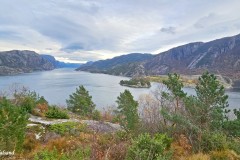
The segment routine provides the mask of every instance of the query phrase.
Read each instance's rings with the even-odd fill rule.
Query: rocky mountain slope
[[[112,59],[98,61],[83,67],[81,67],[77,70],[90,71],[96,71],[105,73],[109,74],[130,76],[141,75],[162,75],[167,74],[171,72],[178,72],[176,73],[191,75],[200,74],[206,70],[207,70],[216,74],[220,74],[226,77],[228,77],[234,80],[240,80],[240,34],[238,35],[219,39],[204,43],[200,42],[191,43],[173,48],[165,52],[160,53],[154,56],[148,55],[147,54],[148,58],[135,60],[135,54],[130,54],[132,59],[129,63],[121,63],[128,58],[128,55],[116,57]],[[107,65],[112,61],[111,65]]]
[[[35,71],[39,71],[50,70],[54,69],[54,65],[50,62],[45,59],[35,52],[33,51],[29,51],[25,50],[23,51],[14,50],[10,51],[0,52],[0,75],[10,75]]]
[[[208,69],[211,72],[236,79],[240,79],[240,34],[235,36],[219,39],[204,43],[200,42],[192,43],[177,47],[164,52],[157,55],[151,60],[144,63],[144,67],[148,74],[153,75],[166,74],[170,72],[175,72],[183,74],[199,74]]]
[[[79,67],[77,70],[93,72],[94,73],[103,73],[115,75],[119,75],[130,76],[146,74],[145,73],[144,67],[141,64],[142,62],[150,59],[154,56],[150,54],[132,53],[131,54],[125,55],[120,56],[112,58],[113,59],[102,60],[94,62],[87,63]]]

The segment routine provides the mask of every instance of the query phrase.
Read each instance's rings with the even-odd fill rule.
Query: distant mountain
[[[77,68],[81,66],[81,64],[79,63],[68,63],[57,61],[53,56],[49,55],[41,55],[42,57],[48,61],[49,61],[53,64],[55,68]]]
[[[30,72],[37,71],[51,70],[54,69],[54,65],[50,62],[41,57],[40,55],[33,51],[29,51],[25,50],[23,51],[15,50],[11,50],[13,51],[8,51],[0,52],[0,75],[10,75],[14,74]]]
[[[133,53],[125,55],[124,55],[105,60],[101,60],[94,62],[89,62],[80,66],[77,70],[86,71],[96,73],[103,73],[117,75],[132,76],[138,74],[146,74],[143,72],[145,72],[141,66],[140,62],[142,62],[150,59],[153,58],[153,55],[149,54]]]
[[[81,64],[70,63],[66,63],[58,61],[52,56],[48,55],[40,55],[33,51],[23,50],[24,51],[16,50],[11,50],[13,51],[8,51],[0,52],[0,75],[11,75],[36,71],[40,71],[51,70],[57,68],[78,68]]]
[[[84,65],[77,70],[80,70],[94,72],[101,72],[109,74],[133,76],[138,75],[158,75],[167,74],[171,72],[176,72],[182,74],[187,74],[191,75],[196,74],[200,74],[207,70],[213,73],[220,74],[226,77],[228,77],[234,80],[240,80],[240,34],[238,35],[219,39],[204,43],[202,42],[197,42],[191,43],[173,48],[165,52],[160,53],[154,56],[148,54],[144,55],[140,54],[133,54],[121,56],[106,60],[98,61],[88,65]]]

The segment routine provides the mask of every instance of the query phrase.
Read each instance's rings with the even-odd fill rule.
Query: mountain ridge
[[[99,60],[91,64],[86,68],[80,67],[76,70],[88,71],[93,72],[97,71],[97,72],[110,74],[127,76],[148,75],[163,75],[174,72],[181,74],[192,75],[201,74],[207,70],[213,73],[228,77],[234,80],[240,80],[240,34],[236,35],[217,39],[207,42],[194,42],[179,46],[173,48],[161,53],[152,56],[151,58],[136,62],[132,60],[131,64],[116,64],[108,68],[103,69],[93,64],[99,63]],[[121,72],[115,72],[116,68],[122,68]],[[102,65],[103,63],[110,60],[101,60]],[[131,74],[128,73],[130,68]]]
[[[80,71],[86,71],[94,73],[103,73],[116,75],[133,76],[133,73],[138,75],[145,74],[143,70],[142,69],[141,62],[152,58],[155,57],[151,54],[147,53],[132,53],[128,54],[115,57],[111,59],[101,60],[89,63],[84,64],[75,70]],[[125,70],[129,69],[128,70],[128,71]],[[129,71],[130,69],[130,73]]]
[[[33,51],[25,50],[19,51],[21,50],[13,50],[9,51],[4,51],[0,52],[0,75],[12,75],[22,73],[26,73],[36,71],[45,71],[54,69],[54,68],[53,64],[41,57],[40,55]]]
[[[65,67],[72,68],[76,68],[80,66],[80,64],[74,64],[61,62],[56,60],[53,56],[49,55],[42,55],[30,50],[13,50],[9,51],[1,51],[0,54],[0,75],[13,75],[23,73],[27,73],[37,71],[45,71],[52,70],[58,68],[67,68]]]

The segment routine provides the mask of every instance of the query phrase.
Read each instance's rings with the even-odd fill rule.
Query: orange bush
[[[116,120],[116,116],[114,115],[114,111],[113,107],[108,107],[108,108],[103,110],[101,113],[101,120],[104,121],[113,122],[114,120],[115,118]]]
[[[48,105],[45,103],[40,104],[40,103],[35,106],[37,107],[32,110],[32,114],[36,116],[44,117],[46,112],[48,111]]]
[[[187,157],[181,157],[181,160],[210,160],[210,156],[206,154],[200,153],[196,154],[194,154]]]
[[[36,147],[40,145],[40,144],[37,139],[36,139],[34,134],[28,134],[25,139],[23,145],[24,152],[26,152],[27,153],[32,151],[36,149],[34,148],[38,148]]]
[[[117,160],[121,160],[125,159],[127,152],[127,151],[129,144],[126,142],[122,142],[118,144],[115,144],[110,147],[109,148],[106,153],[105,156],[106,159]]]
[[[174,156],[173,154],[174,159],[182,159],[179,157],[183,156],[186,156],[191,154],[192,150],[192,146],[190,145],[188,140],[185,135],[180,135],[178,140],[177,141],[172,143],[171,147],[174,151]]]
[[[65,137],[60,137],[62,138],[54,139],[49,141],[46,147],[47,149],[52,150],[55,148],[56,148],[58,152],[62,153],[64,152],[68,152],[76,149],[80,144],[79,142],[74,139],[69,138]]]
[[[40,112],[45,114],[48,110],[48,105],[45,103],[41,104],[37,104],[36,107],[39,111]]]
[[[239,157],[234,151],[228,150],[224,150],[222,151],[212,151],[210,154],[212,160],[226,160],[224,159],[229,160],[238,160],[240,159],[240,155]]]

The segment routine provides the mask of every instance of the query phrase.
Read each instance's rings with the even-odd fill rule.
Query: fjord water
[[[11,76],[0,76],[0,91],[8,90],[14,85],[18,85],[26,87],[32,91],[36,91],[39,95],[43,96],[48,100],[50,104],[55,104],[63,106],[67,105],[66,104],[66,99],[68,99],[70,94],[74,92],[79,85],[83,85],[89,92],[91,96],[92,95],[94,103],[96,104],[98,109],[106,108],[108,106],[114,105],[118,95],[126,89],[130,90],[136,100],[138,99],[140,95],[150,93],[156,89],[158,85],[157,83],[153,83],[152,87],[150,89],[138,88],[130,88],[119,85],[120,80],[126,80],[130,78],[124,77],[107,75],[103,74],[93,74],[91,73],[74,71],[74,69],[64,68],[62,69],[56,69],[51,71],[37,72],[23,74]],[[226,92],[229,96],[229,103],[231,108],[240,108],[240,92]],[[194,94],[194,90],[191,88],[184,88],[185,91],[190,94]]]

